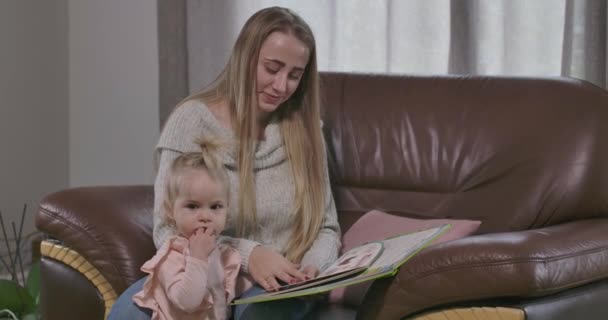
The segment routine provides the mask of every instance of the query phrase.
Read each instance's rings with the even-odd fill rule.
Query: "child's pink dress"
[[[229,315],[229,308],[227,304],[234,298],[236,281],[240,266],[240,257],[236,249],[219,243],[209,256],[207,262],[190,256],[188,239],[177,236],[168,239],[153,258],[148,261],[142,266],[141,270],[150,274],[142,290],[133,297],[133,301],[138,305],[153,310],[152,320],[174,319],[178,320],[197,319],[226,319]]]

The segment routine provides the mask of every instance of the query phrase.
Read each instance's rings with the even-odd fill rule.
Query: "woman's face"
[[[270,34],[262,44],[258,58],[257,73],[257,93],[258,111],[264,114],[268,114],[276,110],[279,105],[288,100],[298,87],[309,58],[309,51],[303,42],[292,35],[277,31]]]

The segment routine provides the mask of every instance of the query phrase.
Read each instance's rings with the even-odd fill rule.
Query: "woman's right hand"
[[[262,246],[256,246],[250,254],[248,268],[250,274],[257,283],[263,288],[268,291],[277,290],[280,286],[278,282],[279,279],[285,283],[289,284],[306,280],[306,275],[298,269],[299,266],[292,263],[278,253]]]

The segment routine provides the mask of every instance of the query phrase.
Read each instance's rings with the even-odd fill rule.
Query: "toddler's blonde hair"
[[[166,181],[165,194],[162,208],[164,216],[167,217],[169,212],[173,212],[175,200],[183,191],[183,177],[187,175],[191,170],[202,170],[206,171],[212,180],[221,184],[225,191],[227,200],[229,197],[229,181],[223,164],[219,162],[216,155],[220,148],[221,142],[216,139],[200,138],[196,142],[199,146],[201,151],[197,152],[189,152],[179,155],[172,163],[166,177]]]

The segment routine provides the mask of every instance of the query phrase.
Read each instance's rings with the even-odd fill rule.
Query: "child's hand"
[[[195,231],[190,238],[190,242],[189,247],[191,255],[196,258],[206,261],[209,255],[215,247],[216,243],[216,236],[215,231],[210,227],[205,228],[200,228]]]

